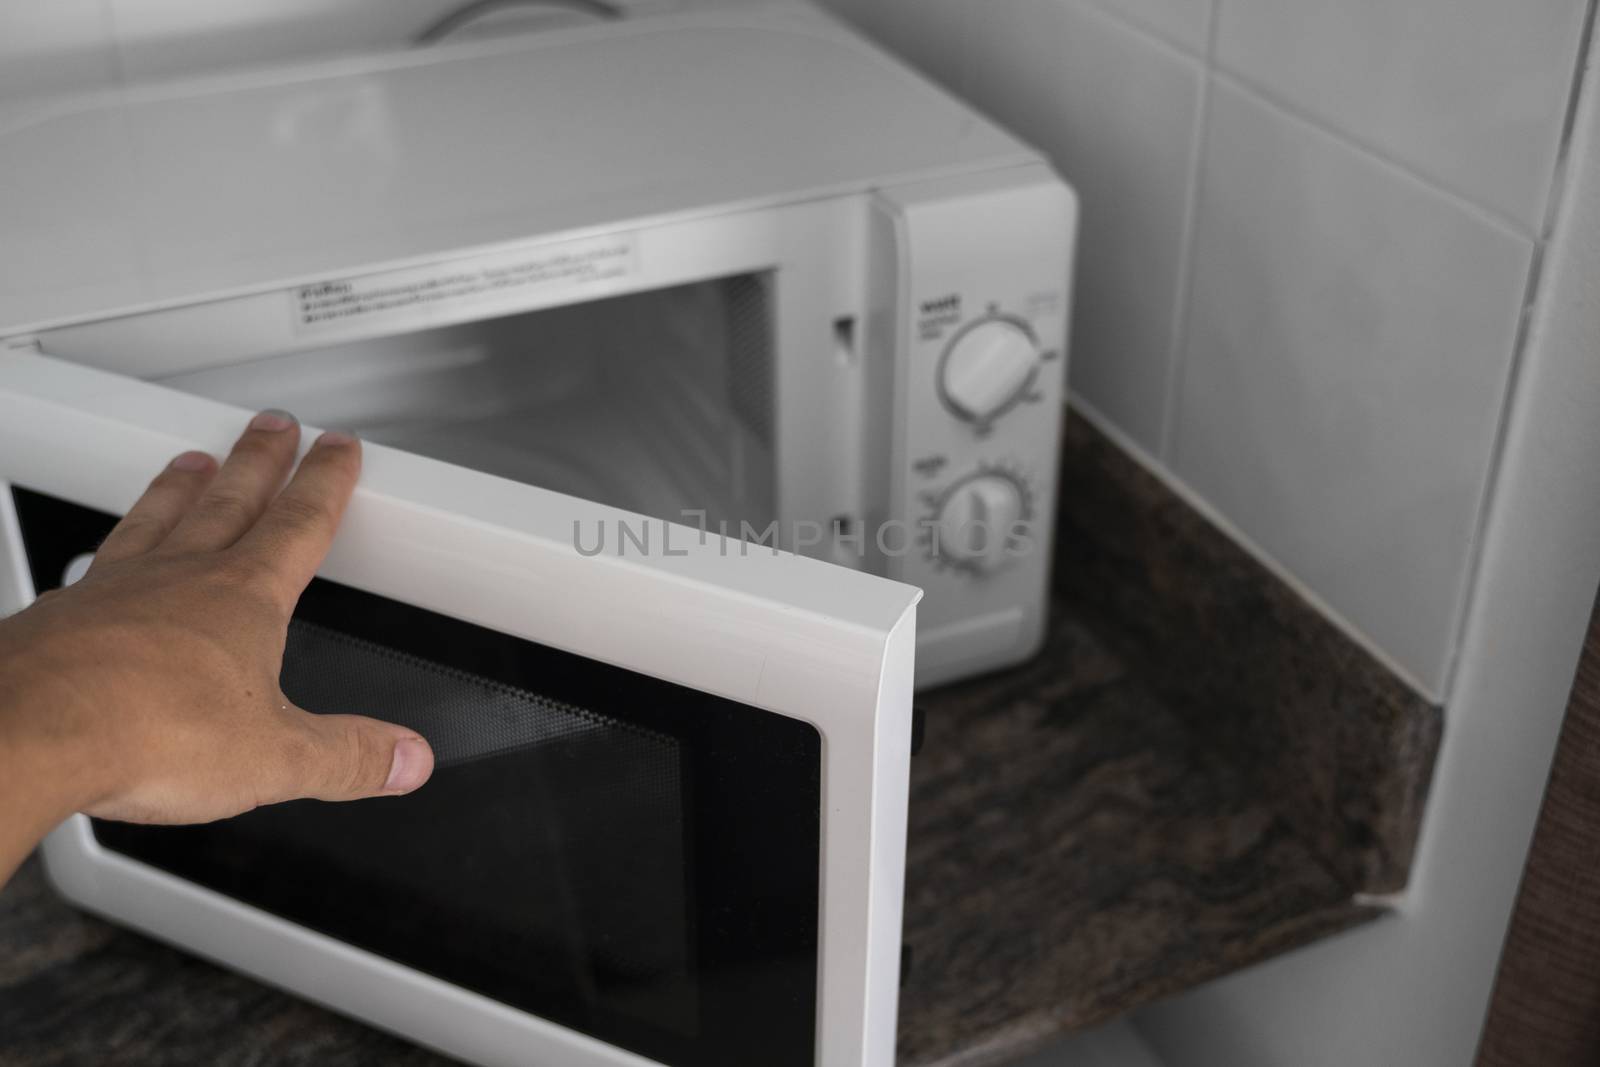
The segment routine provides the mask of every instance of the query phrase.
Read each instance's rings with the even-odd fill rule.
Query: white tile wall
[[[1204,69],[1200,62],[1086,6],[1053,0],[991,0],[967,27],[967,92],[972,99],[1030,141],[1046,149],[1082,199],[1081,264],[1073,329],[1073,388],[1152,452],[1160,449],[1164,398],[1170,375],[1191,166],[1198,134]]]
[[[1217,33],[1217,62],[1222,66],[1336,128],[1530,228],[1541,222],[1588,0],[1224,0]]]
[[[1400,171],[1225,82],[1213,87],[1192,270],[1195,277],[1170,461],[1179,476],[1428,686],[1441,687],[1481,495],[1487,477],[1533,243]]]
[[[1443,684],[1504,385],[1510,372],[1530,253],[1538,246],[1588,0],[824,0],[951,88],[969,91],[1000,120],[1046,148],[1081,192],[1084,212],[1072,373],[1074,390],[1265,554],[1436,696]],[[456,0],[14,0],[0,6],[0,110],[24,97],[178,72],[322,53],[397,46]]]
[[[925,73],[952,89],[959,90],[965,67],[962,46],[963,17],[970,0],[819,0],[823,5],[852,22]]]
[[[1339,620],[1433,696],[1442,697],[1530,272],[1548,203],[1587,0],[962,0],[963,23],[940,39],[938,68],[999,120],[1048,150],[1084,200],[1071,387],[1166,474],[1208,505],[1256,551],[1291,574]],[[901,35],[926,33],[908,0],[834,0],[893,48]]]

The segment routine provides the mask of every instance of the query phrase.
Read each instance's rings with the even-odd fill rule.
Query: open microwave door
[[[436,778],[413,796],[326,806],[305,801],[198,828],[139,828],[74,816],[44,846],[49,875],[79,905],[454,1056],[482,1064],[887,1067],[893,1062],[917,590],[839,567],[669,524],[385,447],[367,445],[362,478],[333,549],[296,615],[285,665],[285,691],[310,709],[394,715],[435,737]],[[0,354],[0,614],[20,610],[132,504],[155,472],[182,449],[224,454],[249,415],[242,409],[38,354]]]

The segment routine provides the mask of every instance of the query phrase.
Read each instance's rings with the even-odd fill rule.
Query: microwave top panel
[[[340,273],[398,267],[555,234],[601,233],[624,225],[855,193],[889,184],[1032,162],[1038,154],[820,11],[802,4],[645,16],[593,26],[120,90],[45,103],[31,111],[0,116],[0,336],[296,285]]]

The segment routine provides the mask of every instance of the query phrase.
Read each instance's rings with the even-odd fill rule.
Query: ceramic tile
[[[1071,387],[1147,449],[1158,451],[1170,359],[1192,156],[1199,121],[1200,65],[1091,9],[1058,0],[1007,0],[986,6],[981,20],[969,24],[969,92],[975,102],[1017,133],[1048,151],[1058,169],[1080,194],[1082,226],[1076,272],[1075,308],[1070,363]]]
[[[964,0],[822,0],[823,4],[854,24],[872,38],[951,90],[960,92],[964,78],[962,31]]]
[[[1194,250],[1192,303],[1178,399],[1173,459],[1176,469],[1205,498],[1435,694],[1442,685],[1466,576],[1479,499],[1486,481],[1531,257],[1530,243],[1417,181],[1241,90],[1220,82],[1214,87]]]
[[[1209,24],[1215,0],[1086,0],[1091,3],[1152,31],[1168,41],[1195,53],[1202,53],[1206,47]]]
[[[1226,0],[1219,12],[1217,58],[1220,65],[1362,142],[1374,146],[1438,182],[1508,216],[1535,233],[1543,217],[1583,23],[1585,0],[1346,0]]]

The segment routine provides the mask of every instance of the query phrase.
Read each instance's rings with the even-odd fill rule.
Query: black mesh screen
[[[610,983],[639,1011],[668,1024],[690,1017],[689,942],[682,755],[678,739],[407,654],[298,618],[290,626],[281,681],[285,695],[308,711],[376,716],[416,730],[434,747],[436,781],[453,790],[522,799],[494,854],[482,858],[447,841],[462,828],[438,817],[442,807],[434,802],[405,824],[393,848],[350,849],[340,836],[297,830],[303,844],[324,849],[318,860],[385,883],[387,892],[403,893],[436,909],[451,907],[461,878],[505,878],[515,863],[515,893],[477,893],[480,922],[513,931],[547,958],[563,960],[571,983],[594,994]],[[457,867],[442,878],[435,865],[392,861],[414,851],[420,835],[437,831],[434,856],[456,855]],[[453,771],[483,760],[491,765]]]
[[[678,745],[673,737],[637,727],[523,690],[414,656],[297,617],[290,622],[280,683],[286,695],[299,706],[320,713],[345,713],[377,716],[418,732],[430,741],[438,770],[480,758],[599,735],[611,751],[638,772],[633,782],[660,802],[679,800]]]
[[[95,820],[95,836],[106,847],[341,940],[676,1067],[799,1067],[814,1064],[820,855],[820,737],[805,724],[320,579],[304,593],[291,626],[281,682],[287,696],[312,712],[368,714],[406,725],[428,738],[436,753],[435,777],[413,795],[340,804],[295,801],[201,827],[147,827]],[[112,518],[19,488],[13,494],[37,589],[54,588],[68,560],[98,544]]]

